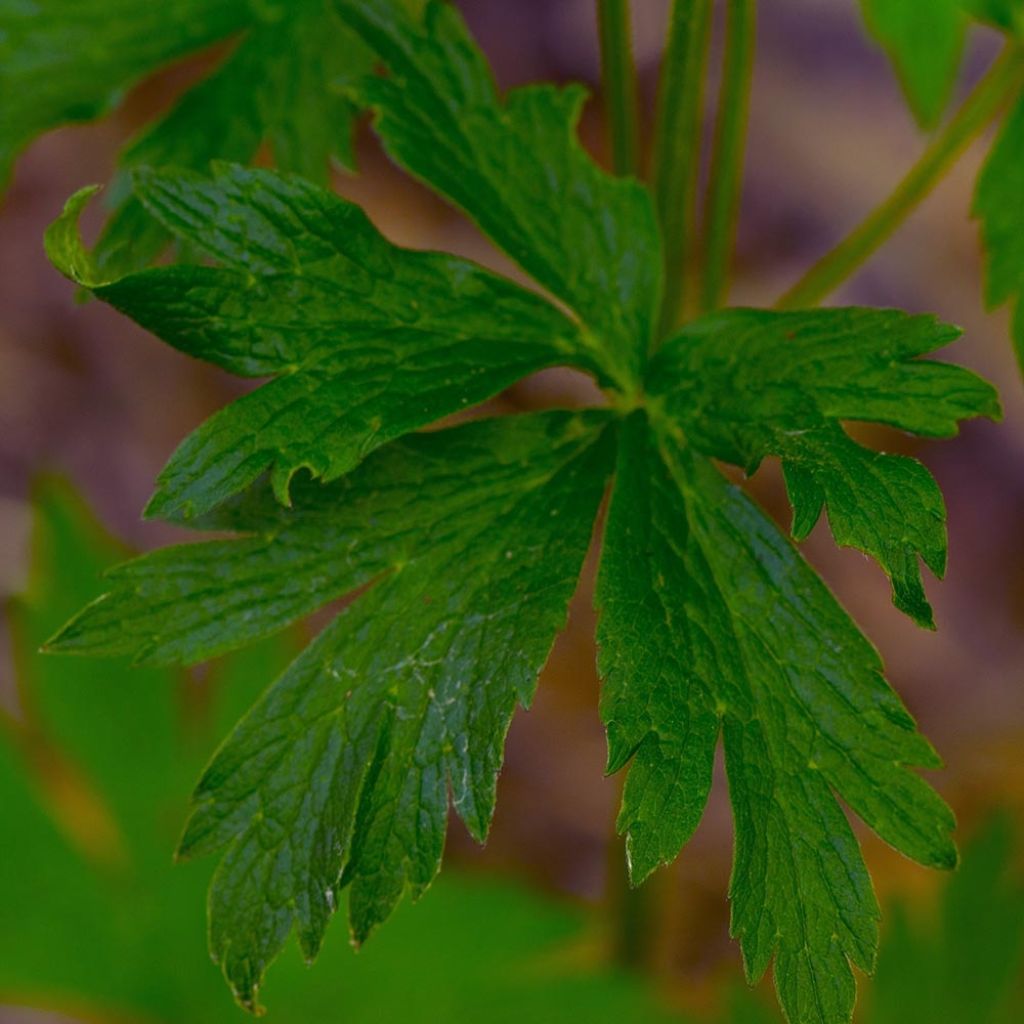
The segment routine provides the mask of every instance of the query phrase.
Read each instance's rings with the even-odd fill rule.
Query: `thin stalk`
[[[723,75],[708,188],[707,217],[704,234],[703,272],[699,299],[701,312],[706,312],[720,307],[726,295],[740,198],[756,38],[756,0],[728,0],[725,47],[723,59]]]
[[[619,175],[636,174],[638,145],[636,73],[633,57],[629,0],[598,0],[598,18],[600,38],[603,86],[609,121],[614,171]]]
[[[955,115],[889,197],[872,212],[856,229],[818,262],[776,304],[777,308],[784,309],[816,305],[856,271],[895,231],[927,196],[975,138],[984,130],[1009,99],[1024,83],[1024,66],[1019,49],[1011,48],[1006,51],[974,88]]]
[[[611,954],[613,963],[624,970],[642,972],[652,969],[658,939],[659,919],[655,880],[650,880],[645,885],[635,888],[629,883],[624,844],[622,837],[613,836],[609,858],[609,900],[613,923],[612,946]]]
[[[668,39],[660,76],[654,162],[654,190],[664,247],[665,291],[659,325],[659,339],[674,327],[687,306],[688,272],[687,257],[694,252],[697,220],[697,203],[703,106],[703,90],[711,23],[712,0],[673,0],[669,24]]]

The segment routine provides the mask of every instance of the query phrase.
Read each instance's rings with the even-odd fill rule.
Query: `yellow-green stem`
[[[714,146],[708,188],[699,306],[702,313],[718,308],[726,296],[742,182],[746,133],[756,39],[756,0],[728,0],[725,49]]]
[[[1009,99],[1024,86],[1024,60],[1019,49],[1011,48],[1004,53],[972,91],[953,118],[932,143],[890,196],[880,205],[848,236],[820,260],[776,304],[777,308],[789,309],[816,305],[856,271],[895,231],[927,196],[974,139],[984,130]]]
[[[603,87],[609,127],[614,170],[617,175],[636,174],[638,143],[636,78],[632,46],[630,9],[629,0],[598,0],[598,18],[600,37]]]
[[[712,0],[674,0],[670,16],[668,39],[660,76],[654,162],[654,190],[664,247],[665,288],[659,325],[658,340],[675,327],[688,302],[688,258],[696,250],[697,201],[703,114],[703,89],[710,33]]]

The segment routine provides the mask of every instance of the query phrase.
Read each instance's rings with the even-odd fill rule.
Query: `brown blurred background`
[[[986,315],[981,306],[981,264],[977,228],[969,219],[971,191],[984,146],[979,145],[862,273],[832,300],[933,311],[965,328],[965,338],[948,354],[996,383],[1007,408],[1003,424],[969,423],[955,442],[922,443],[879,431],[873,442],[920,457],[939,479],[949,507],[950,555],[947,582],[929,584],[939,629],[931,635],[892,609],[882,571],[855,552],[837,551],[822,526],[803,548],[884,655],[893,682],[949,764],[934,780],[967,826],[996,803],[1024,811],[1024,522],[1024,402],[1004,315]],[[112,530],[143,549],[165,542],[174,531],[138,520],[158,469],[184,434],[239,392],[239,383],[164,346],[98,302],[76,306],[74,289],[45,262],[41,234],[68,195],[83,184],[110,180],[117,148],[203,69],[199,61],[164,73],[133,92],[116,115],[99,124],[52,133],[22,157],[0,218],[0,593],[16,592],[26,572],[29,488],[36,473],[54,470],[72,479]],[[893,187],[923,145],[884,56],[864,33],[854,0],[779,0],[763,4],[733,302],[769,303]],[[514,723],[492,839],[481,851],[453,825],[449,858],[493,867],[593,901],[618,888],[620,856],[609,845],[618,782],[603,779],[604,740],[597,716],[589,574],[544,676],[535,708]],[[678,863],[655,882],[661,933],[655,956],[661,969],[682,983],[691,1005],[740,959],[726,932],[731,830],[723,780],[719,777],[705,821]],[[592,0],[463,0],[461,5],[504,86],[538,79],[583,80],[597,90],[598,58]],[[466,221],[390,166],[364,124],[360,130],[361,174],[336,180],[340,192],[361,202],[388,237],[405,245],[453,250],[512,274],[511,268]],[[593,394],[586,381],[560,370],[523,383],[494,404],[506,409],[587,402]],[[666,3],[644,0],[634,5],[645,127],[649,128]],[[861,831],[881,897],[894,890],[925,894],[936,882],[931,874],[906,862]],[[787,513],[775,466],[765,466],[753,486],[760,499],[784,523]],[[972,40],[961,89],[977,78],[995,50],[995,39],[978,30]],[[600,156],[604,148],[599,98],[587,106],[584,140]],[[13,692],[5,637],[0,639],[0,697],[10,706]]]

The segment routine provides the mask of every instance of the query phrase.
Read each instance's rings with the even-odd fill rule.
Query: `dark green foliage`
[[[1024,98],[1022,96],[1009,116],[979,177],[974,204],[975,215],[980,219],[986,254],[986,300],[989,306],[995,307],[1009,302],[1014,312],[1012,332],[1019,363],[1024,367]]]
[[[55,650],[129,655],[142,662],[193,662],[261,638],[338,597],[356,596],[244,716],[201,779],[180,851],[190,855],[225,848],[210,891],[211,946],[241,1004],[254,1009],[265,969],[294,929],[311,959],[344,892],[353,936],[361,942],[408,891],[419,896],[439,869],[450,802],[477,839],[488,831],[505,736],[516,703],[527,705],[580,573],[602,497],[613,480],[599,575],[601,697],[612,771],[630,765],[621,815],[635,882],[677,854],[700,820],[721,734],[736,827],[732,920],[752,979],[773,961],[781,1005],[794,1024],[848,1022],[855,996],[852,965],[870,971],[876,954],[878,910],[858,845],[837,797],[886,840],[924,865],[953,866],[952,813],[915,771],[940,762],[883,676],[880,658],[786,537],[710,460],[720,457],[753,472],[766,456],[781,458],[800,540],[826,510],[835,540],[872,554],[892,578],[894,602],[922,625],[932,625],[918,559],[940,576],[946,564],[945,510],[937,485],[920,462],[860,446],[842,421],[876,422],[929,437],[952,437],[961,419],[999,414],[993,389],[966,370],[920,359],[959,334],[934,319],[881,310],[730,311],[697,319],[667,340],[654,335],[664,285],[654,207],[644,186],[603,173],[575,138],[582,92],[536,85],[499,95],[485,60],[449,3],[412,7],[395,0],[336,0],[332,7],[362,51],[375,53],[387,73],[362,76],[351,90],[394,160],[464,210],[555,302],[451,256],[403,251],[383,238],[353,205],[291,175],[218,164],[209,176],[186,170],[136,170],[133,203],[199,258],[126,274],[83,248],[75,223],[90,190],[75,195],[46,238],[51,259],[68,276],[181,350],[243,376],[272,378],[198,428],[173,455],[147,513],[234,536],[145,555],[111,573],[108,590],[53,638]],[[605,409],[532,414],[413,433],[481,402],[532,371],[557,364],[589,373],[606,393]],[[930,118],[943,95],[930,68],[907,73]]]
[[[213,158],[247,163],[266,141],[278,165],[326,184],[329,158],[336,156],[347,166],[352,166],[351,125],[357,110],[344,88],[372,67],[372,55],[342,25],[328,0],[162,0],[153,4],[126,0],[41,0],[23,5],[16,0],[0,5],[0,185],[6,180],[15,155],[34,135],[65,123],[92,119],[108,111],[128,87],[153,70],[214,43],[228,40],[230,49],[223,62],[184,95],[172,109],[127,145],[120,162],[125,170],[144,165],[205,169]],[[162,225],[150,217],[123,175],[113,188],[114,213],[97,248],[97,262],[115,273],[145,265],[165,247],[170,237]]]

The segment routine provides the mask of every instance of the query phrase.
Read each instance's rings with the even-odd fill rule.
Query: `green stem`
[[[687,306],[687,255],[693,252],[696,232],[700,142],[702,133],[703,89],[711,22],[712,0],[673,0],[667,45],[660,76],[654,162],[654,190],[664,247],[665,291],[659,325],[659,340],[674,327]]]
[[[756,0],[728,0],[726,38],[715,140],[709,179],[700,308],[703,313],[718,308],[726,295],[740,197],[756,37]]]
[[[608,848],[607,863],[608,879],[606,901],[611,923],[611,959],[616,966],[624,970],[649,973],[655,968],[659,943],[663,930],[662,914],[666,900],[665,886],[670,877],[668,872],[658,872],[642,886],[635,888],[629,882],[629,868],[624,839],[613,825]],[[617,797],[615,804],[616,810],[621,804],[625,773],[621,773],[616,786]]]
[[[632,47],[630,9],[629,0],[598,0],[598,17],[600,37],[603,85],[609,120],[614,170],[617,175],[635,174],[637,169],[637,101],[636,78]]]
[[[1016,47],[1007,50],[975,87],[954,117],[928,148],[891,195],[868,216],[853,232],[809,270],[776,304],[777,308],[786,309],[816,305],[856,271],[895,231],[927,196],[974,139],[982,132],[1007,101],[1024,83],[1024,64]]]

